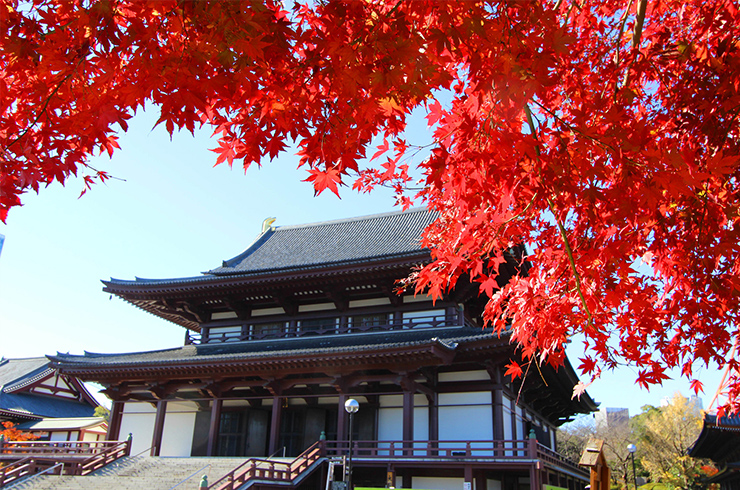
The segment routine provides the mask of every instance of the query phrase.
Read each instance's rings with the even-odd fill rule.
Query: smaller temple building
[[[720,484],[720,490],[740,490],[740,415],[736,414],[728,415],[718,418],[716,414],[704,413],[702,429],[697,439],[688,452],[690,456],[697,458],[706,458],[712,460],[720,471],[704,482],[708,484]]]
[[[43,356],[38,358],[0,359],[0,422],[9,421],[18,424],[40,421],[45,418],[69,418],[92,417],[99,404],[86,388],[81,380],[71,375],[60,373],[51,366],[49,360]]]
[[[568,361],[557,370],[544,365],[518,380],[507,378],[505,365],[519,356],[507,333],[498,336],[483,328],[482,315],[486,301],[476,285],[462,281],[441,300],[398,290],[398,281],[431,260],[430,251],[419,247],[422,232],[436,217],[425,209],[414,210],[297,226],[267,227],[244,252],[201,275],[174,279],[105,280],[105,291],[185,329],[185,345],[166,350],[119,354],[58,355],[49,357],[61,373],[101,383],[113,403],[108,437],[119,440],[133,433],[133,454],[151,447],[152,455],[260,457],[275,455],[296,456],[319,441],[328,452],[324,475],[303,481],[301,488],[324,488],[329,456],[347,456],[352,439],[353,481],[357,486],[437,489],[518,490],[551,487],[581,490],[588,484],[588,473],[557,453],[555,428],[579,414],[593,412],[597,406],[587,394],[575,399],[570,395],[579,380]],[[506,251],[506,263],[500,265],[500,285],[516,274],[527,274],[521,246]],[[352,427],[344,407],[350,397],[360,403]]]

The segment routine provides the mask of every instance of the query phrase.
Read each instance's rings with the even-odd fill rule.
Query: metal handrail
[[[4,488],[9,489],[16,485],[23,483],[24,484],[60,466],[62,467],[59,473],[60,478],[63,474],[64,468],[64,463],[58,463],[40,472],[30,476],[24,479],[12,482]]]
[[[209,464],[201,468],[192,474],[175,485],[169,488],[168,490],[172,490],[176,488],[192,478],[202,471],[212,466],[212,464]]]
[[[285,457],[286,453],[286,446],[283,446],[267,457],[267,459],[273,458],[274,457],[280,452],[282,452],[282,457]]]

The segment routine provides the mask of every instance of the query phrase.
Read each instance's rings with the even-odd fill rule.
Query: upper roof
[[[137,277],[133,281],[112,278],[103,282],[110,292],[115,292],[116,286],[164,286],[176,284],[210,281],[225,276],[260,276],[325,268],[333,266],[356,264],[366,264],[394,258],[415,257],[429,253],[421,247],[421,236],[424,229],[436,219],[436,214],[423,207],[409,210],[338,220],[291,226],[272,227],[259,235],[245,251],[231,259],[223,261],[222,265],[197,276],[165,279],[146,279]]]
[[[271,271],[281,271],[334,264],[359,262],[418,253],[421,249],[420,241],[423,230],[434,221],[436,215],[422,207],[404,212],[396,212],[302,225],[271,228],[260,235],[254,243],[238,256],[223,262],[222,266],[208,272],[217,275],[255,273]]]

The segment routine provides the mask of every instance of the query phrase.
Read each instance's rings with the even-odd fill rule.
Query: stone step
[[[21,482],[13,486],[11,490],[87,490],[91,489],[130,490],[146,489],[150,490],[167,490],[192,475],[190,479],[177,489],[198,489],[202,474],[207,475],[210,483],[214,482],[244,462],[247,458],[179,458],[138,456],[131,458],[124,458],[87,476],[70,476],[44,475],[25,482]]]

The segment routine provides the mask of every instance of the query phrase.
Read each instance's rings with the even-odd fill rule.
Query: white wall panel
[[[54,432],[50,432],[50,441],[55,442],[62,441],[66,441],[68,440],[69,432],[67,431],[58,431]]]
[[[491,396],[489,392],[472,392],[468,393],[439,394],[439,440],[478,441],[488,441],[493,440],[493,422]]]
[[[191,454],[191,449],[196,415],[195,411],[189,412],[171,412],[168,410],[165,416],[165,420],[162,441],[162,446],[160,450],[160,456],[170,456],[189,457]]]
[[[463,490],[464,478],[419,477],[415,476],[412,479],[412,487],[416,489],[431,490]]]
[[[124,405],[121,421],[119,440],[125,440],[130,432],[133,436],[131,453],[133,455],[137,454],[151,446],[153,431],[155,423],[156,409],[147,403],[137,403],[127,402]]]

